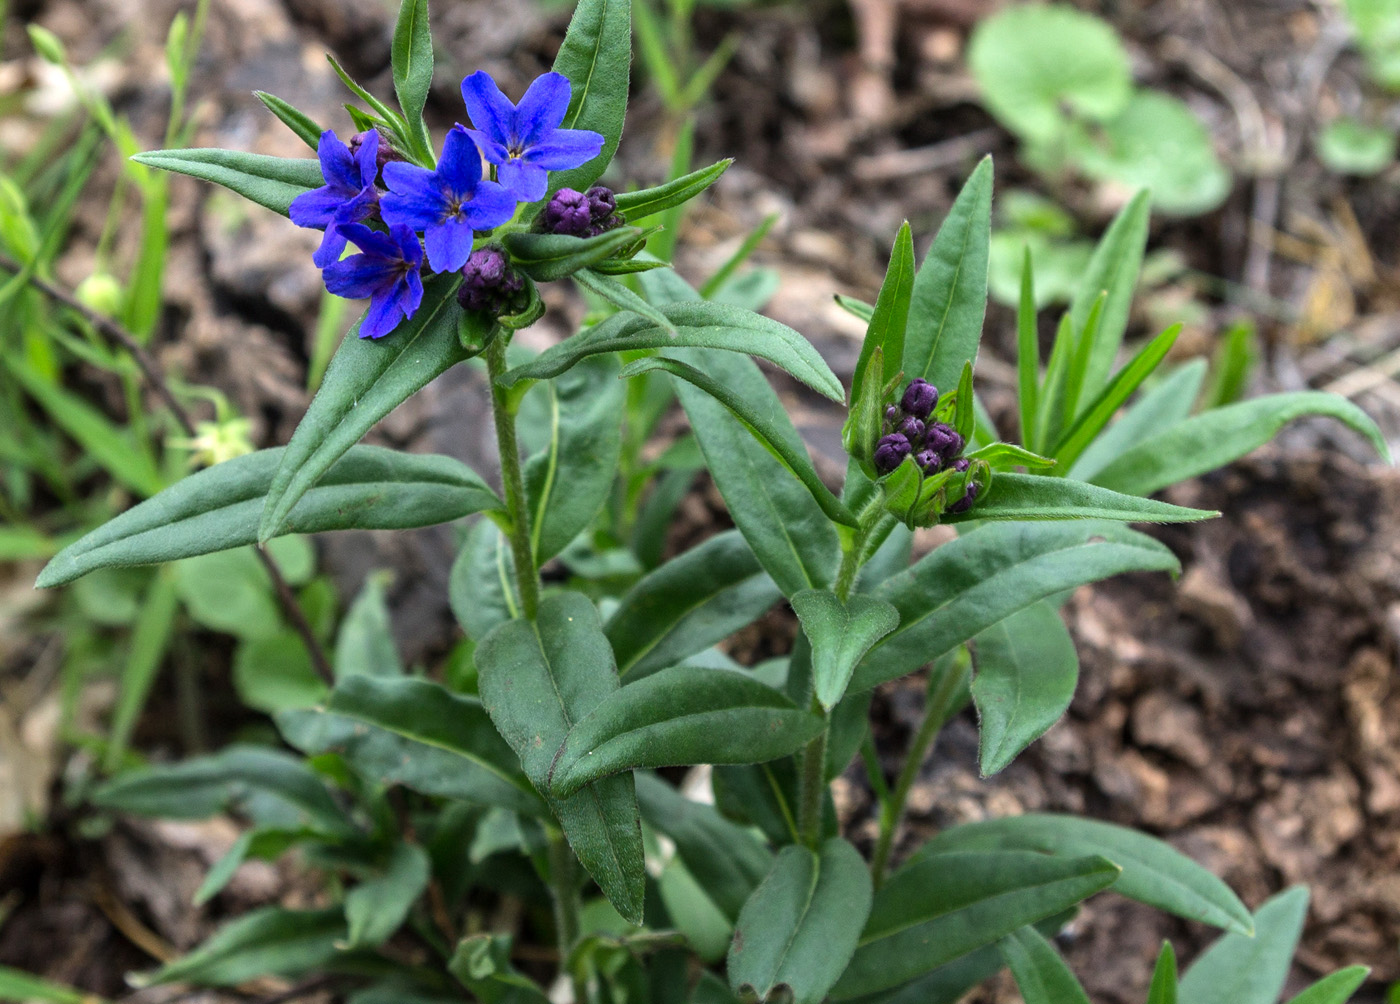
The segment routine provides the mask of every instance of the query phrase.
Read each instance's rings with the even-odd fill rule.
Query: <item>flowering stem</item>
[[[548,837],[548,856],[550,880],[553,887],[554,913],[561,971],[568,967],[569,959],[579,935],[581,906],[575,857],[563,833],[551,830]],[[587,993],[586,983],[580,973],[570,972],[575,1004],[585,1004]]]
[[[970,672],[970,662],[964,649],[940,660],[930,669],[925,698],[924,717],[908,751],[892,794],[882,805],[878,840],[871,861],[872,878],[877,889],[882,883],[893,846],[894,837],[902,821],[909,793],[932,746],[942,728],[957,709]]]
[[[508,400],[508,391],[497,384],[495,379],[506,370],[506,338],[499,332],[490,342],[485,352],[493,406],[493,416],[497,439],[503,487],[509,523],[509,534],[522,613],[527,619],[533,619],[538,611],[540,584],[531,539],[529,515],[521,468],[515,425],[515,415]]]

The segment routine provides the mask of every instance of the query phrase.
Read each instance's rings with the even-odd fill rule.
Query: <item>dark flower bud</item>
[[[524,280],[510,265],[509,258],[500,247],[488,246],[472,252],[462,270],[463,281],[457,292],[458,301],[464,309],[490,312],[497,315],[510,312],[510,308],[524,290]]]
[[[900,433],[893,433],[883,437],[878,441],[873,458],[876,469],[882,474],[887,474],[895,470],[911,452],[912,448],[907,438]]]
[[[901,413],[898,407],[894,405],[890,405],[885,408],[884,416],[887,426],[892,427],[899,420]]]
[[[938,453],[945,461],[957,456],[964,444],[962,439],[951,426],[940,422],[936,422],[928,426],[926,433],[926,443],[928,448]]]
[[[971,507],[980,493],[981,485],[977,482],[973,482],[967,485],[963,497],[948,507],[946,511],[955,514],[960,514],[968,511]]]
[[[926,476],[937,473],[942,463],[942,459],[939,454],[930,449],[924,449],[915,455],[915,461]]]
[[[622,217],[616,213],[617,208],[616,197],[612,191],[604,186],[593,186],[586,194],[589,201],[591,224],[589,236],[593,236],[606,232],[619,226],[624,222]]]
[[[592,204],[589,196],[570,188],[563,188],[556,192],[541,212],[540,219],[543,230],[548,233],[580,237],[592,236],[593,230]]]
[[[903,419],[895,429],[902,434],[912,443],[917,442],[925,433],[925,424],[917,418],[911,416]]]
[[[904,394],[901,402],[904,411],[908,414],[926,421],[938,403],[939,393],[936,387],[922,378],[917,378],[910,383]]]
[[[407,160],[387,142],[381,133],[376,155],[376,183],[382,185],[382,172],[385,165],[390,162]],[[367,134],[365,131],[353,135],[347,145],[352,156],[356,156]]]
[[[952,465],[952,469],[957,472],[962,472],[967,470],[971,463],[965,458],[957,458]]]

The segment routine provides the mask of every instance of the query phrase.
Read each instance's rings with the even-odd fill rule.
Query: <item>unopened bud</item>
[[[462,270],[463,281],[457,292],[458,302],[467,310],[487,311],[494,314],[507,313],[524,290],[524,279],[512,268],[505,252],[500,247],[488,246],[472,252]]]
[[[589,196],[570,188],[563,188],[556,192],[541,212],[540,219],[544,232],[577,237],[590,237],[593,227],[592,203]]]
[[[981,485],[977,482],[973,482],[967,485],[963,497],[948,507],[946,511],[955,514],[960,514],[966,512],[971,508],[981,491]]]
[[[888,474],[895,470],[911,452],[912,448],[907,438],[900,433],[892,433],[881,438],[877,444],[873,459],[876,469],[882,474]]]
[[[905,391],[901,402],[903,410],[908,414],[926,421],[936,406],[940,395],[936,387],[922,378],[914,379]]]
[[[95,272],[80,283],[74,293],[75,298],[86,307],[95,312],[110,317],[115,317],[121,312],[125,296],[121,283],[111,274],[103,272]]]

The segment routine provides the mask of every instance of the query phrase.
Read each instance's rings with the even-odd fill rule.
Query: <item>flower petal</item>
[[[405,277],[406,288],[401,291],[399,303],[405,318],[411,318],[416,312],[421,304],[424,292],[421,277],[417,271],[410,271]]]
[[[483,158],[489,163],[501,165],[509,161],[509,152],[506,146],[494,140],[484,132],[468,128],[466,131],[476,144]]]
[[[543,198],[547,190],[547,173],[545,169],[525,161],[512,159],[498,167],[498,181],[520,201],[533,202]]]
[[[293,223],[302,227],[324,227],[332,221],[336,212],[345,201],[344,195],[328,185],[302,193],[294,198],[289,207],[289,215]]]
[[[379,169],[377,163],[377,157],[381,139],[376,129],[371,129],[364,134],[357,156],[360,186],[373,186],[379,174]]]
[[[526,148],[549,138],[549,134],[558,128],[567,113],[571,95],[571,84],[567,77],[559,73],[549,72],[540,76],[533,81],[516,108],[512,130]]]
[[[437,169],[437,176],[449,191],[460,197],[469,197],[482,177],[481,155],[473,138],[463,126],[455,125],[449,132],[444,143],[443,153]]]
[[[527,162],[549,171],[572,169],[581,166],[596,157],[603,147],[604,137],[599,133],[588,130],[568,130],[560,129],[553,132],[543,141],[528,148],[523,156]]]
[[[396,224],[390,226],[390,235],[397,247],[398,253],[402,260],[415,267],[420,266],[423,258],[423,250],[412,227]]]
[[[387,334],[395,328],[401,320],[402,314],[397,298],[392,291],[387,289],[373,296],[370,305],[360,324],[359,337],[377,339]]]
[[[371,229],[360,223],[338,225],[340,232],[364,252],[372,256],[387,259],[395,263],[403,259],[400,248],[388,235]]]
[[[335,295],[352,299],[361,299],[374,296],[387,288],[395,279],[399,271],[397,263],[378,256],[366,254],[357,254],[329,264],[323,271],[323,280],[328,291]]]
[[[313,255],[313,263],[319,268],[325,268],[339,260],[347,245],[347,241],[335,222],[331,222],[326,228],[322,241]]]
[[[514,194],[498,183],[487,181],[483,181],[477,185],[471,200],[463,205],[463,214],[473,230],[489,230],[509,221],[515,213],[517,199]]]
[[[440,183],[434,173],[418,166],[397,162],[385,164],[384,178],[391,190],[380,198],[381,215],[388,225],[403,225],[419,230],[439,223],[447,211],[447,202]]]
[[[371,186],[364,189],[352,198],[344,201],[334,214],[334,219],[337,224],[355,223],[363,220],[370,216],[378,204],[379,198],[379,191]]]
[[[354,159],[348,148],[336,135],[332,130],[326,130],[321,135],[318,145],[318,156],[323,176],[329,187],[357,191],[362,187]]]
[[[427,229],[424,238],[429,265],[434,272],[449,272],[461,269],[471,254],[474,235],[471,224],[453,221]]]
[[[486,71],[477,71],[463,80],[461,87],[463,99],[473,125],[488,136],[494,142],[506,145],[510,143],[510,133],[516,109]]]

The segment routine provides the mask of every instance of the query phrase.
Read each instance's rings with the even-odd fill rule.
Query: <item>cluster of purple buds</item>
[[[875,446],[874,463],[881,475],[893,472],[909,455],[926,475],[935,474],[957,458],[964,446],[963,438],[949,425],[931,419],[939,397],[938,390],[924,379],[916,379],[910,383],[898,405],[891,405],[886,409],[882,436]]]
[[[608,187],[595,186],[585,193],[569,188],[559,189],[540,213],[540,224],[543,232],[584,238],[596,236],[621,225],[625,220],[618,214],[615,195]]]
[[[462,269],[463,281],[457,292],[458,301],[465,310],[487,311],[498,316],[517,312],[525,286],[524,278],[511,267],[508,255],[498,246],[486,246],[471,253]]]

